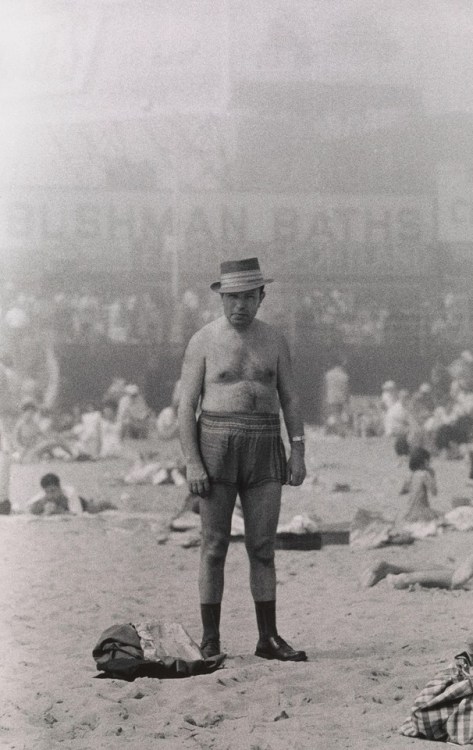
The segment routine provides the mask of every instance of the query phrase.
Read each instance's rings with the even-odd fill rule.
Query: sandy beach
[[[222,646],[228,655],[223,668],[207,675],[178,680],[138,679],[132,683],[99,678],[91,652],[102,631],[114,623],[160,620],[181,623],[195,640],[201,639],[197,585],[198,547],[183,548],[178,533],[163,541],[163,534],[184,500],[185,489],[172,486],[125,486],[120,482],[127,466],[122,460],[97,463],[14,465],[11,498],[18,510],[37,489],[38,479],[47,470],[57,471],[65,483],[73,484],[84,496],[112,500],[119,508],[96,516],[39,518],[20,513],[0,519],[0,573],[2,656],[0,746],[9,750],[83,750],[211,748],[215,750],[370,750],[421,747],[421,741],[400,736],[398,731],[419,689],[462,648],[471,631],[471,591],[393,590],[384,580],[371,589],[361,589],[357,577],[368,564],[381,558],[411,565],[452,565],[471,552],[472,532],[453,531],[406,546],[391,546],[378,550],[355,551],[347,545],[329,545],[318,551],[277,551],[278,624],[281,634],[291,643],[308,651],[308,663],[272,663],[253,656],[257,637],[244,544],[235,541],[229,550],[222,618]],[[288,521],[298,513],[314,514],[325,521],[350,521],[359,507],[382,512],[389,519],[403,511],[406,500],[398,491],[406,475],[386,439],[325,438],[313,431],[307,448],[310,477],[301,488],[284,488],[281,521]],[[442,511],[450,510],[453,497],[473,497],[465,462],[434,459],[440,495],[432,503]],[[334,482],[349,484],[350,492],[332,492]],[[431,749],[445,744],[430,743]]]

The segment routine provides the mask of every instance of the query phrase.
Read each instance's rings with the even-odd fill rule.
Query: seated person
[[[74,487],[67,485],[62,485],[59,477],[53,473],[48,473],[41,478],[40,483],[42,490],[33,497],[27,504],[27,511],[35,515],[55,515],[68,513],[77,514],[82,514],[83,512],[96,513],[105,510],[117,508],[113,504],[106,501],[97,502],[80,497]]]
[[[34,447],[44,436],[39,423],[38,410],[35,402],[31,399],[25,399],[21,405],[22,414],[17,421],[13,430],[13,441],[16,448],[22,453]]]
[[[156,424],[159,437],[165,440],[177,439],[179,436],[178,413],[180,390],[180,380],[178,380],[174,387],[170,406],[164,408],[159,414],[156,420]]]
[[[101,417],[100,413],[93,404],[87,404],[82,414],[79,422],[75,424],[71,431],[73,438],[71,446],[75,460],[94,460],[98,458],[100,449],[100,423]]]
[[[416,447],[410,452],[409,462],[410,476],[408,481],[403,488],[409,494],[407,510],[403,517],[404,521],[414,523],[420,521],[424,522],[434,520],[439,518],[441,514],[430,506],[429,498],[430,494],[437,496],[437,488],[435,472],[430,463],[430,452],[424,448],[420,447]]]
[[[147,438],[149,433],[150,411],[137,385],[133,384],[126,385],[125,394],[120,400],[118,410],[118,419],[122,426],[122,436],[134,439],[143,439]]]
[[[126,382],[124,378],[119,377],[115,377],[103,397],[103,402],[113,402],[117,407],[120,401],[120,400],[125,394]]]
[[[44,429],[37,405],[33,400],[28,398],[23,401],[21,406],[22,412],[14,427],[12,436],[14,455],[21,461],[25,462],[39,460],[45,457],[72,457],[73,453],[67,441],[55,434]]]
[[[122,430],[122,426],[117,417],[117,407],[115,401],[105,401],[102,407],[99,425],[100,439],[100,445],[99,458],[107,458],[120,457],[123,452],[123,446],[121,436]]]

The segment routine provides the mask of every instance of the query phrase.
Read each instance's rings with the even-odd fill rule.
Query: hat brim
[[[226,286],[222,291],[221,286],[222,286],[220,281],[212,283],[210,286],[210,289],[215,292],[230,293],[235,293],[248,291],[259,288],[274,281],[274,279],[269,278],[267,279],[263,279],[257,282],[250,283],[246,284],[241,284],[233,286]]]

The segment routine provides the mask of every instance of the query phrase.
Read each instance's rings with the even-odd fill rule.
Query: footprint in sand
[[[224,714],[207,714],[202,717],[194,717],[190,715],[185,715],[182,720],[189,724],[203,728],[215,727],[222,722],[227,718]]]

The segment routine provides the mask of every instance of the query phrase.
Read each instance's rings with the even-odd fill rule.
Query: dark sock
[[[268,637],[277,636],[276,621],[276,603],[275,599],[270,601],[255,601],[255,606],[257,622],[260,640],[266,640]]]
[[[201,604],[201,616],[203,628],[202,644],[209,640],[220,640],[220,635],[219,628],[220,624],[221,604],[219,603],[214,603],[210,604]]]

